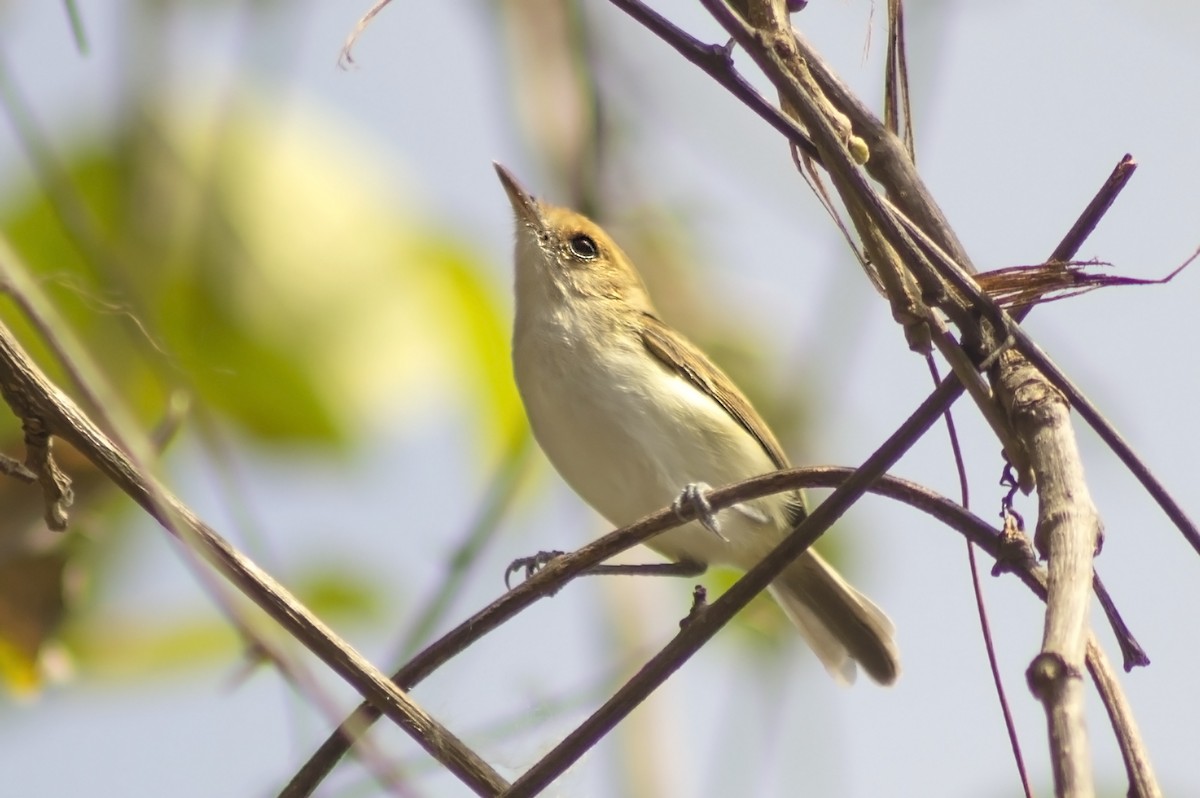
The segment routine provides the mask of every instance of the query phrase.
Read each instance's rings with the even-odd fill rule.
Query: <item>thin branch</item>
[[[958,289],[997,322],[998,326],[1008,337],[1012,346],[1034,366],[1038,374],[1065,397],[1066,401],[1087,423],[1129,469],[1196,551],[1200,554],[1200,531],[1178,503],[1103,414],[1027,334],[1019,325],[1018,320],[1009,314],[982,291],[969,276],[965,275],[943,251],[907,218],[898,214],[894,219],[906,227],[931,256],[929,262],[956,285]],[[1015,395],[1023,379],[1028,380],[1034,373],[1026,371],[1023,376],[1009,375],[1005,380],[1009,386],[999,385],[997,391]],[[1190,258],[1169,276],[1174,275],[1191,262]],[[1107,182],[1102,193],[1111,188]],[[1010,366],[1007,371],[1015,372],[1015,366]]]
[[[343,69],[355,63],[352,55],[352,51],[358,39],[379,12],[385,7],[390,4],[391,0],[377,0],[359,20],[351,32],[347,37],[339,54],[338,63]]]
[[[433,719],[274,580],[202,521],[157,481],[135,468],[133,462],[64,394],[51,383],[27,355],[6,327],[0,324],[0,394],[26,426],[33,425],[67,441],[172,534],[219,571],[271,617],[362,694],[378,704],[424,748],[479,795],[496,795],[507,783],[451,733]]]
[[[1087,645],[1087,664],[1102,700],[1108,712],[1113,730],[1117,738],[1129,782],[1128,798],[1161,798],[1162,793],[1155,776],[1131,709],[1105,656],[1094,636],[1090,636]]]
[[[1017,434],[1036,455],[1030,458],[1038,490],[1038,522],[1034,541],[1049,565],[1048,593],[1042,649],[1026,671],[1031,691],[1044,705],[1057,796],[1093,796],[1094,788],[1090,753],[1084,718],[1084,689],[1081,667],[1084,663],[1088,636],[1088,609],[1093,573],[1093,559],[1102,538],[1100,517],[1090,497],[1069,418],[1069,407],[1062,395],[1051,387],[1034,365],[1014,352],[1005,352],[1001,359],[1011,358],[1016,367],[1010,378],[1016,390],[1006,397]]]
[[[967,540],[968,568],[987,659],[994,686],[1019,777],[1026,798],[1033,798],[1033,791],[1026,767],[1015,725],[1001,675],[982,590],[974,544]],[[943,416],[960,486],[960,503],[964,509],[970,510],[970,493],[964,458],[952,411],[948,409]],[[935,386],[940,380],[936,362],[930,355],[926,360]]]
[[[791,119],[754,89],[734,67],[730,49],[726,46],[704,43],[693,37],[639,0],[608,0],[615,6],[640,23],[719,84],[810,158],[820,163],[820,154],[808,134]]]
[[[867,159],[852,154],[848,139],[870,125],[882,131],[880,144],[895,144],[895,136],[867,110],[847,99],[842,105],[829,96],[839,86],[818,55],[792,28],[776,4],[760,0],[766,19],[751,28],[719,0],[701,0],[710,13],[748,51],[812,135],[832,179],[881,276],[895,275],[888,292],[896,319],[904,324],[907,338],[919,346],[922,336],[912,333],[922,319],[930,326],[935,344],[943,342],[934,314],[911,296],[907,286],[912,277],[921,288],[923,300],[943,310],[955,323],[967,349],[988,360],[999,352],[999,363],[988,372],[1008,420],[994,418],[991,397],[981,394],[974,397],[1016,467],[1025,490],[1038,486],[1039,514],[1037,537],[1040,551],[1049,559],[1050,576],[1043,647],[1028,671],[1030,687],[1046,708],[1057,795],[1088,796],[1093,792],[1091,760],[1084,721],[1082,675],[1087,633],[1087,602],[1091,584],[1092,558],[1099,547],[1101,524],[1085,480],[1066,401],[1026,349],[1034,349],[998,305],[982,293],[970,274],[972,270],[950,228],[930,227],[927,215],[911,222],[913,211],[935,211],[932,200],[904,192],[891,193],[897,199],[916,201],[902,212],[875,192],[857,165]],[[884,185],[909,189],[922,184],[902,150],[884,160],[908,167]],[[968,388],[977,377],[972,363],[957,359],[957,344],[941,349]],[[1020,352],[999,349],[1006,334],[1017,339]],[[517,793],[526,777],[513,784]],[[843,121],[853,109],[853,122]]]
[[[1123,156],[1101,188],[1089,203],[1080,216],[1052,253],[1049,260],[1063,262],[1072,260],[1134,174],[1137,168],[1137,163],[1129,153]],[[1014,314],[1019,321],[1024,317],[1023,313]]]

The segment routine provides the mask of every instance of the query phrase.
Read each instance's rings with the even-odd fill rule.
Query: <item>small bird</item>
[[[788,467],[787,459],[772,432],[731,380],[692,343],[659,319],[642,280],[629,258],[597,224],[570,210],[537,201],[502,165],[494,164],[516,217],[513,365],[517,386],[536,440],[559,474],[585,501],[615,526],[624,526],[666,506],[687,501],[699,506],[702,518],[656,536],[646,544],[666,558],[699,571],[712,563],[744,569],[752,568],[806,516],[803,494],[797,491],[749,501],[704,518],[704,490]],[[876,605],[852,587],[815,551],[804,552],[769,588],[833,678],[844,684],[853,682],[859,664],[874,681],[887,686],[897,679],[900,665],[893,624]]]

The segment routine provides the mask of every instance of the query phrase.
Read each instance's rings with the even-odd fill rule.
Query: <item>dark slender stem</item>
[[[1096,227],[1136,171],[1137,164],[1130,154],[1126,154],[1118,163],[1109,177],[1059,244],[1051,255],[1049,260],[1065,262],[1074,258],[1079,249]],[[1023,314],[1013,314],[1019,319],[1024,318]]]
[[[1200,555],[1200,531],[1175,499],[1133,450],[1130,445],[1100,411],[1027,334],[1015,322],[1008,325],[1008,329],[1021,353],[1066,397],[1070,405],[1089,425],[1129,470],[1170,519],[1196,552]]]
[[[1098,574],[1093,574],[1093,590],[1114,631],[1118,644],[1123,656],[1123,668],[1127,673],[1135,667],[1144,667],[1150,665],[1150,659],[1129,630],[1120,614],[1116,611],[1115,604]]]
[[[810,158],[820,164],[820,155],[808,135],[791,119],[754,89],[734,67],[728,47],[702,43],[638,0],[609,0],[612,4],[640,23],[725,88],[746,106]]]
[[[974,544],[967,540],[966,547],[973,592],[990,671],[1015,763],[1026,798],[1033,798],[1033,792],[1010,707],[999,668],[985,602],[983,596]],[[951,409],[943,415],[960,485],[960,499],[964,509],[970,509],[970,493],[964,458]],[[928,356],[927,361],[934,384],[940,380],[936,363],[932,356]]]

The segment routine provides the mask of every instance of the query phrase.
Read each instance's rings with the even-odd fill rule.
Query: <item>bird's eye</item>
[[[580,259],[589,260],[596,258],[599,254],[598,246],[593,238],[585,234],[580,233],[573,236],[568,242],[571,252]]]

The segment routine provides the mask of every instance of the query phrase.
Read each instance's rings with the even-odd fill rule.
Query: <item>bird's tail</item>
[[[899,653],[894,640],[895,627],[882,610],[851,586],[815,552],[807,551],[770,586],[771,593],[798,628],[829,673],[842,684],[853,683],[858,663],[877,684],[886,685],[894,684],[900,672]]]

